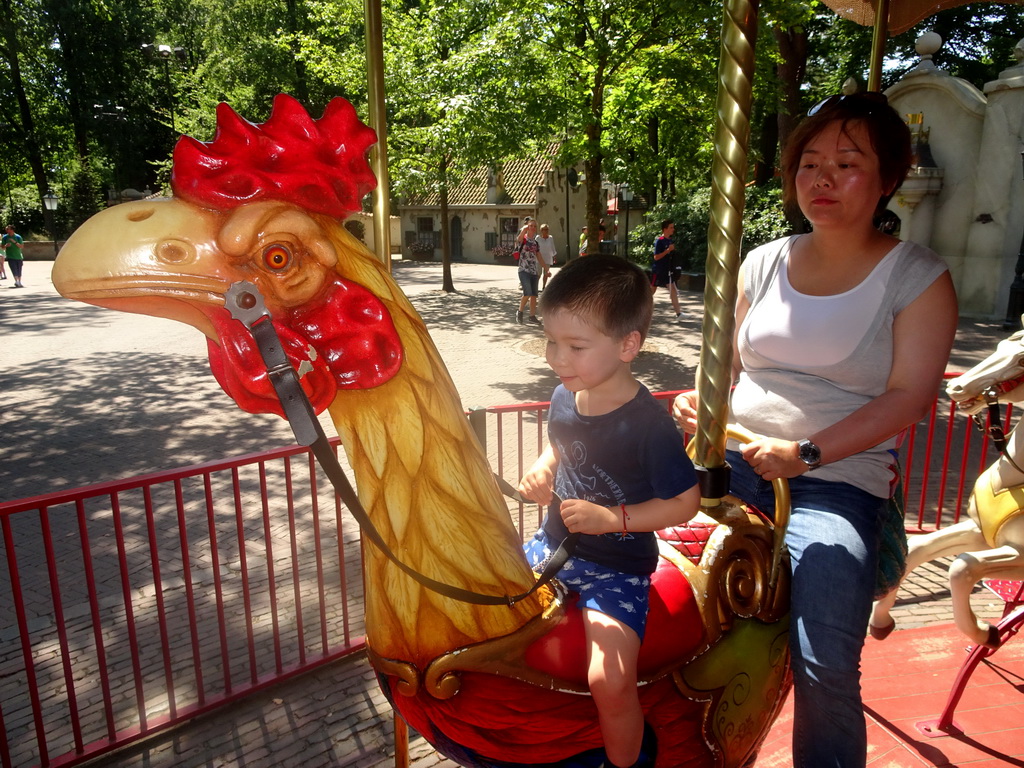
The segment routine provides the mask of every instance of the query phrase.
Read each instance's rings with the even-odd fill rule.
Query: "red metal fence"
[[[0,568],[0,767],[75,765],[362,648],[363,601],[357,528],[303,448],[289,448],[0,504],[0,530],[5,566]],[[927,530],[956,521],[965,508],[974,476],[992,460],[987,442],[942,398],[908,438],[904,451],[908,530]],[[514,484],[543,447],[545,403],[489,408],[470,414],[496,472]],[[541,520],[539,508],[509,505],[518,529],[529,534]]]

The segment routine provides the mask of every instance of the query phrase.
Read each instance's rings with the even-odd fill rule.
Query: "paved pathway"
[[[207,370],[204,339],[194,330],[170,321],[111,312],[61,299],[48,281],[48,262],[30,262],[26,267],[24,290],[0,290],[0,436],[0,501],[26,497],[57,489],[111,480],[291,443],[291,431],[278,417],[244,414],[222,393]],[[386,765],[393,750],[390,710],[362,658],[332,665],[102,761],[105,766],[241,766],[257,768],[273,766]],[[425,319],[467,406],[546,400],[555,382],[544,364],[541,329],[510,322],[518,299],[514,268],[489,265],[454,265],[455,295],[440,292],[440,265],[397,262],[394,273]],[[659,293],[655,321],[647,347],[636,365],[639,375],[653,391],[691,387],[699,350],[701,295],[685,294],[687,317],[681,324],[672,319],[667,297]],[[942,567],[922,570],[911,594],[898,609],[902,628],[950,618]],[[963,323],[950,367],[961,371],[986,355],[1006,334],[998,323]],[[412,760],[417,768],[448,764],[420,739],[413,739]],[[981,610],[999,611],[990,600]]]

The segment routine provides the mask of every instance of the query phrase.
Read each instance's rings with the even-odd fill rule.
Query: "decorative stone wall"
[[[1024,69],[1020,44],[1017,65],[1001,72],[999,78],[985,85],[984,91],[935,67],[930,58],[941,45],[941,38],[933,32],[919,38],[917,48],[922,61],[886,92],[891,105],[904,115],[920,115],[918,130],[926,131],[930,167],[917,167],[888,206],[901,218],[900,236],[932,247],[948,262],[956,286],[962,316],[1003,319],[1024,228]]]

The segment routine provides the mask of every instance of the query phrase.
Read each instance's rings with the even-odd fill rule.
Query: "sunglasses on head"
[[[813,116],[824,110],[832,109],[842,105],[846,108],[850,108],[861,111],[867,114],[872,114],[877,106],[888,106],[887,97],[882,92],[867,91],[848,95],[844,94],[833,95],[823,100],[808,110],[807,115]]]

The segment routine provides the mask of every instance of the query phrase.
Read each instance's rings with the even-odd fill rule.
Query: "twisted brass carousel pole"
[[[726,0],[721,45],[712,183],[711,214],[704,300],[703,340],[697,386],[699,397],[696,455],[704,507],[715,507],[727,492],[729,480],[725,456],[728,399],[732,383],[732,356],[734,321],[746,176],[758,7],[757,0]]]
[[[391,265],[389,177],[387,159],[387,135],[385,99],[382,18],[380,0],[365,0],[364,8],[365,22],[368,100],[369,106],[368,124],[376,131],[378,140],[370,153],[370,164],[377,180],[377,185],[373,193],[373,221],[375,250],[378,257],[390,272]]]
[[[377,133],[377,144],[371,149],[369,161],[377,180],[377,185],[373,193],[373,215],[375,253],[390,273],[391,267],[389,179],[387,160],[387,141],[384,76],[382,16],[380,0],[365,0],[364,5],[369,113],[369,124]],[[394,761],[395,768],[408,768],[410,762],[408,726],[396,710],[393,715],[395,752]]]

